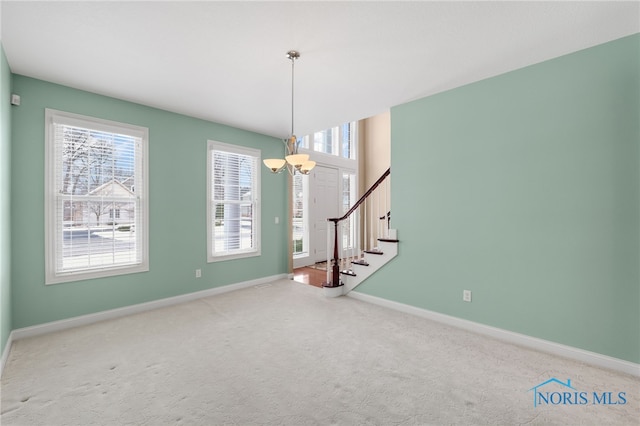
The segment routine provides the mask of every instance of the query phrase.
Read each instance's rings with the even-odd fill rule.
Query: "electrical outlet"
[[[197,278],[201,278],[201,269],[196,269],[195,272],[195,277]]]
[[[463,301],[467,302],[471,302],[472,298],[472,294],[470,290],[463,290]]]

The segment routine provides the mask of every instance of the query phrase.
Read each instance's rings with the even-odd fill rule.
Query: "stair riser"
[[[397,243],[380,242],[381,250],[385,253],[382,255],[373,255],[365,254],[364,258],[369,264],[369,266],[365,266],[354,264],[352,264],[352,268],[356,275],[357,276],[351,276],[343,275],[342,278],[344,285],[343,294],[346,294],[356,287],[397,255]]]

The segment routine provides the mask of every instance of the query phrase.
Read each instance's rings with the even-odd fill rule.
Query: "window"
[[[348,122],[336,127],[320,131],[308,136],[302,137],[302,147],[315,151],[340,157],[355,160],[356,158],[356,151],[357,141],[356,134],[357,122]]]
[[[334,143],[335,135],[337,135],[337,128],[333,128],[317,132],[315,132],[313,136],[314,140],[314,151],[330,154],[334,154],[334,147],[338,146]]]
[[[51,284],[138,272],[148,271],[148,235],[147,216],[148,208],[147,185],[147,161],[148,129],[141,127],[47,109],[46,113],[45,218],[46,284]]]
[[[296,257],[307,255],[309,251],[309,206],[308,199],[309,175],[305,175],[297,173],[293,177],[293,255]]]
[[[357,201],[356,197],[357,193],[356,184],[356,174],[348,172],[342,172],[342,214],[346,214],[349,210]],[[356,215],[351,215],[343,225],[344,227],[342,244],[343,250],[350,250],[356,246],[357,246],[357,230]]]
[[[207,177],[208,187],[207,212],[208,262],[260,255],[260,213],[259,196],[260,192],[259,167],[261,154],[259,150],[216,142],[208,141]]]
[[[356,141],[355,134],[356,122],[346,123],[339,127],[339,131],[341,135],[340,141],[342,142],[341,147],[342,151],[341,154],[343,158],[356,159]]]

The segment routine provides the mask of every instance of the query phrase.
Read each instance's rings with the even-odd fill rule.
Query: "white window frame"
[[[261,256],[261,205],[260,201],[261,187],[261,151],[258,149],[251,148],[210,140],[207,141],[207,210],[206,214],[207,226],[207,263],[216,262],[257,256]],[[254,223],[253,246],[249,249],[241,249],[230,251],[226,251],[218,254],[214,252],[215,213],[213,195],[213,180],[214,176],[213,151],[220,151],[248,156],[252,157],[255,162],[254,167],[255,172],[253,184],[252,199],[253,225]]]
[[[46,108],[45,116],[45,285],[54,284],[114,276],[135,273],[149,271],[148,216],[148,128],[66,112]],[[135,225],[137,260],[127,265],[103,265],[84,269],[61,271],[57,271],[58,260],[62,253],[62,236],[60,232],[62,217],[58,215],[58,200],[56,175],[58,152],[55,135],[55,124],[73,126],[103,132],[130,136],[139,140],[141,145],[137,151],[141,154],[141,158],[136,159],[136,172],[141,174],[135,193],[138,200],[138,206],[141,210]]]

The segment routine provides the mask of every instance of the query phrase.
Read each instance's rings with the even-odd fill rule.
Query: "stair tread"
[[[340,272],[341,274],[346,275],[353,276],[357,276],[355,272],[348,270],[344,270]]]
[[[384,242],[388,242],[397,243],[400,241],[397,239],[392,239],[382,238],[378,238],[378,241]]]
[[[379,250],[365,250],[364,253],[378,255],[382,255],[385,253]]]
[[[360,261],[353,261],[350,263],[357,265],[366,266],[370,266],[368,265],[370,264],[363,260],[358,260]]]

